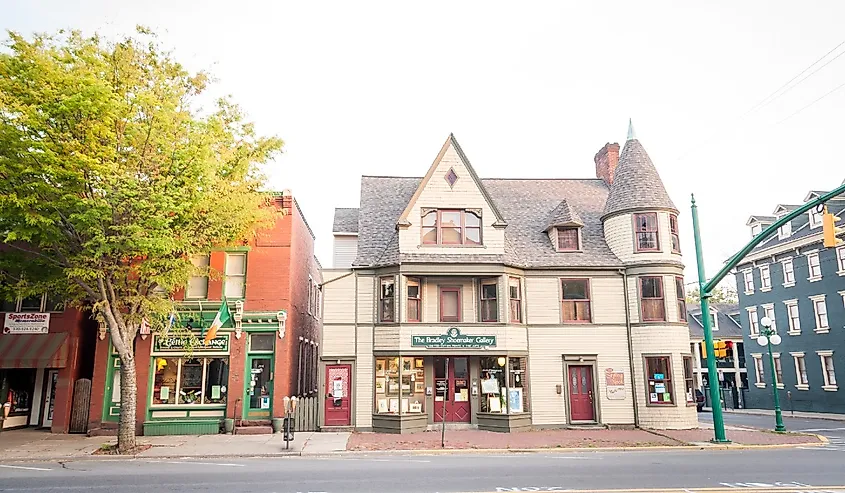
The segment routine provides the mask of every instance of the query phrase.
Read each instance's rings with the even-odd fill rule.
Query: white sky
[[[324,266],[331,267],[331,225],[334,206],[357,207],[361,174],[423,176],[448,134],[453,131],[481,177],[594,177],[593,154],[608,141],[624,142],[629,116],[682,215],[681,225],[688,283],[697,280],[688,195],[694,191],[700,208],[708,276],[751,237],[745,223],[750,214],[770,214],[778,203],[799,203],[810,189],[830,190],[845,178],[836,141],[845,129],[845,87],[782,123],[778,123],[845,82],[845,56],[838,59],[773,102],[741,119],[742,115],[844,39],[845,2],[722,1],[706,2],[633,1],[527,2],[411,2],[141,1],[0,0],[0,27],[26,33],[71,27],[110,35],[132,31],[137,23],[154,28],[190,69],[210,69],[219,80],[217,91],[234,95],[263,133],[275,133],[286,141],[286,150],[269,171],[272,189],[292,189],[317,237],[317,255]]]

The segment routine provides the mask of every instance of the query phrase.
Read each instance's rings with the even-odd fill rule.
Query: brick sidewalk
[[[591,449],[608,448],[640,448],[660,446],[683,446],[706,443],[713,437],[713,429],[701,429],[652,432],[645,430],[600,430],[548,430],[511,433],[499,433],[474,430],[446,431],[445,449],[536,449],[577,448]],[[374,433],[353,433],[347,444],[347,451],[421,450],[441,449],[441,434],[437,432],[425,432],[405,435]],[[813,435],[791,434],[777,434],[760,430],[732,430],[727,436],[735,445],[819,444],[819,439]]]

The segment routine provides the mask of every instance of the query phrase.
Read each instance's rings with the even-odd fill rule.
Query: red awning
[[[0,369],[21,368],[63,368],[67,365],[68,351],[66,342],[67,334],[63,333],[51,333],[47,334],[0,334]]]

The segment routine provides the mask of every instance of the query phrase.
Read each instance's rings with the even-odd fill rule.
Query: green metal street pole
[[[766,338],[767,342],[767,347],[769,355],[772,379],[773,398],[776,423],[775,432],[785,432],[786,430],[783,422],[781,409],[779,399],[777,384],[778,381],[775,366],[775,360],[773,356],[771,338],[774,333],[775,332],[770,329],[763,331],[763,334]]]
[[[730,443],[726,436],[719,392],[718,379],[713,380],[717,375],[717,371],[711,323],[709,312],[709,299],[712,293],[705,289],[706,281],[697,207],[693,194],[691,201],[694,234],[699,283],[699,288],[701,304],[702,322],[704,333],[709,381],[709,388],[715,435],[713,442],[718,443]]]

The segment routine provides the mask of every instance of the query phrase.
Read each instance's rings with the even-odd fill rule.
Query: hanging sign
[[[5,324],[3,330],[3,334],[47,334],[49,331],[50,313],[5,313]]]
[[[496,347],[497,340],[497,336],[481,335],[463,335],[458,328],[453,327],[448,329],[445,335],[428,335],[412,336],[412,346],[416,347],[437,348],[479,348]]]
[[[155,334],[153,341],[153,353],[185,353],[188,349],[189,339],[175,336],[163,336]],[[208,344],[204,344],[203,341],[191,348],[191,351],[195,353],[206,353],[210,352],[221,353],[229,353],[229,334],[219,334],[208,342]]]

